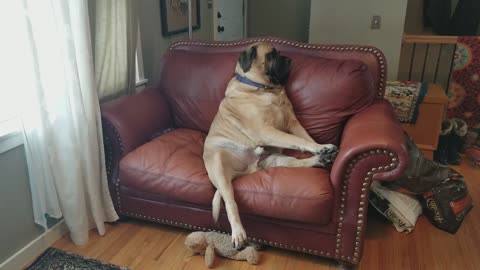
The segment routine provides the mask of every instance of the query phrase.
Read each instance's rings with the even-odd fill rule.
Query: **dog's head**
[[[290,72],[291,59],[285,56],[282,56],[270,43],[255,43],[246,50],[241,53],[237,65],[237,73],[241,68],[242,73],[249,77],[253,80],[268,85],[284,85],[287,83]]]

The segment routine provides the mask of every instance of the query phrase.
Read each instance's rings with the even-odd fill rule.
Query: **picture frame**
[[[162,36],[167,37],[184,32],[188,32],[188,0],[160,0],[160,12],[161,22]],[[196,30],[200,28],[201,23],[200,12],[200,0],[192,0],[192,30]]]

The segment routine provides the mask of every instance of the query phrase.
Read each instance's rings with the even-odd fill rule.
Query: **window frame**
[[[138,22],[137,39],[137,45],[135,59],[135,63],[136,69],[135,74],[136,72],[136,88],[141,87],[147,84],[149,80],[145,78],[144,73],[143,56],[141,38],[140,25]]]
[[[24,142],[23,133],[22,135],[20,119],[18,115],[14,115],[5,119],[0,122],[0,154],[4,153],[23,144]],[[149,81],[144,77],[143,56],[141,43],[141,39],[140,26],[138,26],[137,43],[137,47],[135,56],[136,90],[140,92]]]

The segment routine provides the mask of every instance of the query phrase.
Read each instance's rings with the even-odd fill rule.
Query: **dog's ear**
[[[256,59],[257,55],[257,47],[255,46],[253,46],[247,50],[243,51],[240,55],[238,62],[239,62],[240,66],[244,72],[248,72],[250,69],[252,65],[252,62]]]

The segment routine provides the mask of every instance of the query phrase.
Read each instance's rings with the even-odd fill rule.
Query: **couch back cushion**
[[[365,63],[359,60],[345,59],[331,59],[288,51],[280,53],[289,56],[292,60],[292,65],[290,78],[285,88],[300,122],[317,142],[338,144],[344,124],[349,117],[370,105],[377,95],[372,74]],[[239,52],[208,52],[181,50],[171,50],[163,57],[163,66],[159,88],[164,94],[171,108],[176,127],[187,128],[207,132],[222,100],[228,83],[234,75],[234,70]]]

